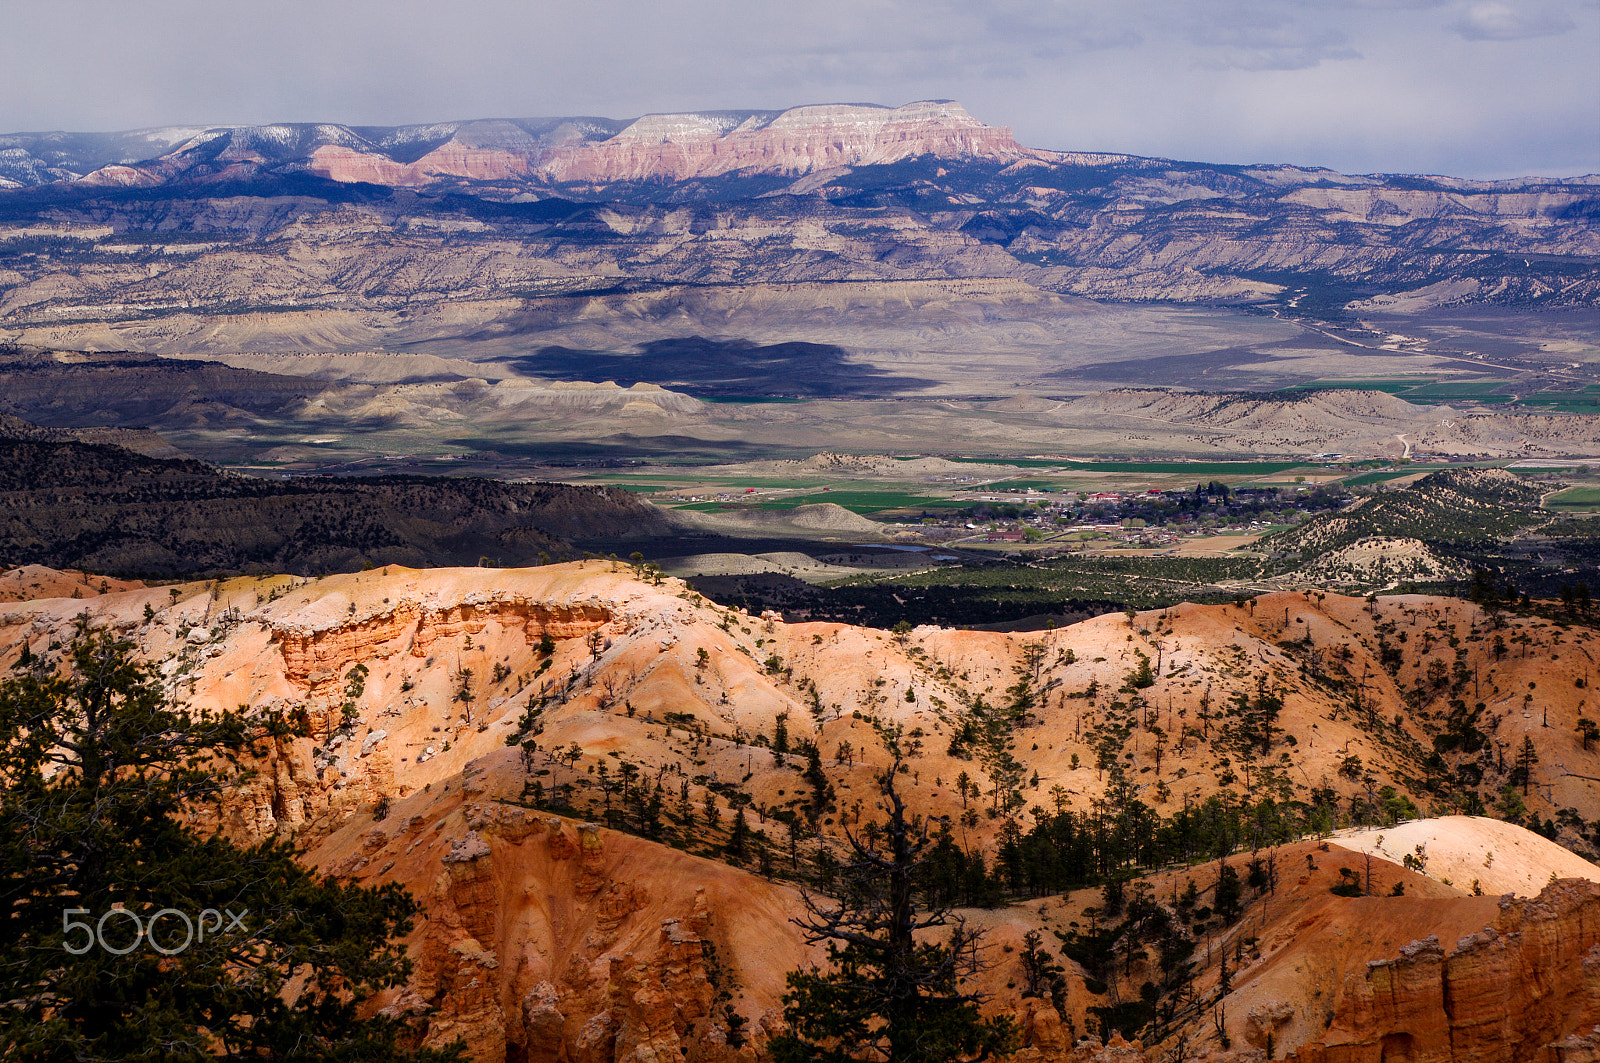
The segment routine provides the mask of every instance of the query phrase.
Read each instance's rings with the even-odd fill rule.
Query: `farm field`
[[[1485,405],[1528,408],[1529,412],[1583,414],[1600,414],[1600,385],[1588,385],[1578,389],[1552,390],[1507,378],[1460,379],[1404,376],[1392,378],[1330,378],[1301,383],[1282,389],[1287,392],[1340,391],[1366,390],[1383,392],[1417,405]]]
[[[944,460],[960,463],[1000,464],[1019,468],[1068,470],[1097,473],[1172,474],[1191,476],[1224,477],[1259,476],[1304,467],[1303,462],[1240,461],[1194,462],[1172,461],[1128,462],[1106,461],[995,458],[977,457],[957,457]]]
[[[1353,476],[1340,481],[1345,487],[1360,487],[1423,475],[1429,472],[1447,468],[1452,466],[1439,464],[1440,465],[1412,465],[1399,468],[1375,471]]]
[[[715,511],[730,508],[753,508],[763,510],[785,510],[807,505],[831,503],[864,515],[888,511],[933,507],[957,507],[964,504],[952,498],[891,490],[878,491],[841,489],[837,490],[809,492],[742,502],[698,502],[674,507],[696,511]]]
[[[1293,392],[1299,391],[1348,390],[1379,391],[1391,394],[1395,394],[1432,383],[1437,378],[1431,377],[1371,378],[1347,378],[1316,380],[1293,385],[1282,390]]]
[[[1436,462],[1414,462],[1385,466],[1372,462],[1257,462],[1108,461],[958,458],[921,459],[903,456],[876,458],[871,472],[852,466],[835,471],[811,469],[802,476],[744,474],[738,466],[705,466],[672,471],[610,470],[553,470],[548,478],[577,483],[622,487],[667,508],[697,512],[780,512],[806,506],[830,503],[873,519],[915,522],[922,514],[984,506],[1016,506],[1073,492],[1139,495],[1148,492],[1191,492],[1199,485],[1222,484],[1230,490],[1269,488],[1280,490],[1357,489],[1379,485],[1400,486],[1433,472],[1459,466]],[[941,473],[919,477],[894,475],[917,461],[931,461],[950,469],[972,468],[972,476]],[[1473,463],[1485,467],[1505,462]]]
[[[1600,487],[1590,486],[1581,486],[1567,489],[1552,496],[1545,503],[1547,508],[1566,511],[1583,510],[1600,510]]]
[[[699,507],[720,505],[732,501],[781,507],[830,502],[861,512],[951,503],[951,496],[1013,491],[1134,491],[1190,489],[1197,483],[1217,481],[1232,487],[1261,483],[1282,486],[1303,475],[1305,483],[1332,482],[1360,470],[1349,465],[1297,462],[1110,462],[962,457],[936,460],[974,468],[973,476],[944,475],[902,478],[891,471],[868,477],[857,471],[792,477],[722,474],[716,465],[685,469],[680,472],[550,470],[540,478],[625,487],[630,490],[657,496],[652,500],[665,505]],[[919,459],[896,456],[891,464],[902,465]],[[730,495],[728,499],[694,498],[708,495]]]

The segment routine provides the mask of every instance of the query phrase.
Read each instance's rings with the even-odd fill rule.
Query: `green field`
[[[1553,496],[1546,502],[1547,508],[1556,509],[1588,510],[1593,509],[1600,509],[1600,488],[1592,487],[1572,487]]]
[[[1442,383],[1432,384],[1400,392],[1400,399],[1425,405],[1441,402],[1481,402],[1490,405],[1505,402],[1515,402],[1515,395],[1502,395],[1494,394],[1495,387],[1504,387],[1503,381],[1442,381]]]
[[[999,465],[1021,468],[1056,468],[1063,467],[1071,463],[1060,460],[1034,459],[1024,459],[1004,457],[948,457],[944,459],[954,463],[961,463]],[[912,457],[900,457],[895,460],[906,461],[919,460]]]
[[[1370,390],[1384,392],[1418,404],[1430,404],[1454,400],[1488,404],[1501,404],[1515,401],[1514,396],[1494,393],[1510,382],[1502,379],[1461,380],[1432,377],[1319,380],[1292,386],[1288,391],[1335,390]]]
[[[1560,413],[1600,414],[1600,385],[1589,385],[1579,391],[1546,391],[1527,395],[1499,394],[1499,390],[1510,386],[1512,381],[1501,379],[1461,380],[1427,377],[1423,378],[1388,378],[1319,380],[1292,386],[1284,391],[1339,390],[1371,390],[1382,391],[1418,404],[1431,404],[1456,401],[1495,405],[1508,404],[1535,407],[1539,412]]]
[[[1434,377],[1418,377],[1413,378],[1336,379],[1330,380],[1316,380],[1291,386],[1285,391],[1337,390],[1362,390],[1381,391],[1393,394],[1435,383],[1438,379]]]
[[[1346,487],[1364,486],[1452,467],[1448,465],[1417,465],[1401,469],[1372,472],[1340,481]]]
[[[1476,380],[1472,381],[1444,380],[1430,383],[1407,390],[1404,395],[1408,400],[1414,397],[1442,398],[1459,397],[1495,397],[1491,393],[1510,382],[1505,380]],[[1503,400],[1509,396],[1497,396]]]
[[[1592,385],[1581,391],[1542,392],[1524,396],[1518,400],[1518,405],[1534,407],[1541,413],[1562,413],[1595,414],[1600,413],[1600,390]]]
[[[743,502],[708,502],[694,503],[676,508],[703,511],[714,511],[744,507],[770,511],[789,510],[803,505],[832,503],[860,514],[865,514],[894,509],[911,509],[945,507],[959,507],[972,504],[945,498],[891,490],[880,491],[866,490],[836,490],[824,492],[814,492],[777,499]]]
[[[1199,462],[1165,461],[1139,462],[992,458],[964,458],[946,458],[952,462],[979,464],[1005,465],[1021,468],[1044,468],[1088,472],[1165,474],[1205,476],[1258,476],[1307,466],[1307,462],[1228,461]]]

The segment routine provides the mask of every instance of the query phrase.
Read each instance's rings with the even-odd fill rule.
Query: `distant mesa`
[[[0,188],[67,180],[126,187],[153,186],[201,169],[211,174],[232,164],[247,168],[293,168],[337,181],[404,187],[425,186],[442,180],[529,181],[546,184],[604,184],[627,181],[679,181],[741,173],[797,176],[843,167],[896,162],[913,157],[1019,159],[1034,154],[1016,144],[1009,128],[984,125],[954,101],[936,100],[891,107],[862,104],[825,104],[770,111],[721,111],[647,115],[631,121],[590,118],[484,120],[401,127],[351,127],[333,123],[153,130],[112,134],[0,134]]]
[[[894,162],[917,156],[954,157],[1019,157],[1023,154],[1006,127],[987,127],[972,117],[959,103],[932,100],[896,108],[856,105],[832,105],[795,108],[772,115],[754,113],[728,128],[732,115],[654,115],[641,118],[607,141],[555,148],[536,165],[552,180],[583,182],[662,179],[678,181],[742,171],[801,175],[835,167]]]

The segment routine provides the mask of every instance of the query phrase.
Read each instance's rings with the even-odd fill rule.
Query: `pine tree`
[[[740,865],[749,858],[750,833],[742,808],[736,806],[732,811],[733,821],[728,841],[725,847],[725,853],[729,860]]]
[[[822,767],[820,749],[812,742],[805,742],[804,746],[807,759],[807,766],[802,775],[811,789],[811,793],[806,813],[814,824],[835,801],[834,789]]]
[[[1214,900],[1214,909],[1227,925],[1238,919],[1241,910],[1242,888],[1240,877],[1235,869],[1224,861],[1219,861],[1218,879],[1215,887]]]
[[[1583,750],[1588,751],[1595,739],[1600,738],[1600,726],[1585,717],[1580,716],[1577,722],[1576,729],[1581,738]]]
[[[1049,997],[1058,1012],[1065,1014],[1067,984],[1063,966],[1055,962],[1051,953],[1041,947],[1042,935],[1038,930],[1030,930],[1024,934],[1024,946],[1021,956],[1025,982],[1023,997]]]
[[[776,722],[771,747],[778,765],[784,764],[783,757],[789,750],[789,736],[787,726],[787,713],[779,713],[776,718]]]
[[[1515,762],[1514,774],[1522,789],[1522,796],[1527,797],[1532,781],[1532,770],[1539,760],[1536,749],[1530,735],[1525,735],[1522,745]]]
[[[708,788],[704,792],[703,801],[704,815],[708,826],[714,829],[720,826],[720,811],[716,799],[714,791]]]
[[[454,1059],[458,1052],[406,1054],[396,1047],[397,1024],[385,1019],[360,1020],[356,1007],[374,991],[403,982],[410,968],[393,940],[409,932],[417,906],[398,884],[367,889],[304,869],[291,845],[273,839],[247,848],[188,830],[182,819],[221,799],[230,765],[259,741],[292,734],[291,723],[230,713],[202,713],[168,702],[157,671],[132,660],[132,644],[81,626],[60,667],[0,682],[0,892],[0,1057],[9,1061],[215,1060]],[[185,919],[199,924],[200,934],[185,932]],[[106,912],[127,911],[101,925]],[[132,929],[136,917],[149,936]]]
[[[983,966],[977,952],[980,935],[942,905],[918,911],[914,893],[933,843],[921,818],[909,816],[895,784],[903,760],[897,732],[883,733],[892,762],[878,780],[885,820],[857,834],[846,831],[852,858],[837,872],[839,900],[829,906],[806,894],[807,917],[795,920],[811,943],[827,942],[830,969],[808,968],[789,973],[784,1015],[790,1028],[767,1043],[774,1063],[843,1063],[865,1059],[881,1063],[943,1063],[950,1060],[985,1060],[1013,1049],[1016,1038],[1010,1018],[983,1019],[979,1013],[980,995],[962,988],[964,981]],[[926,932],[949,927],[944,941],[931,940]]]
[[[680,781],[680,789],[677,810],[677,817],[685,839],[692,837],[696,821],[696,814],[690,796],[687,778]]]

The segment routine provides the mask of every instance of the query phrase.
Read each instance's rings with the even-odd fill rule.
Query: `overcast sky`
[[[588,114],[622,118],[662,111],[783,107],[837,101],[897,104],[928,98],[957,98],[982,122],[1012,126],[1021,143],[1044,148],[1120,152],[1226,162],[1296,162],[1355,172],[1428,172],[1474,176],[1600,173],[1600,0],[647,0],[452,0],[0,0],[0,130],[114,130],[158,125],[328,121],[356,124],[396,124],[465,118]]]

